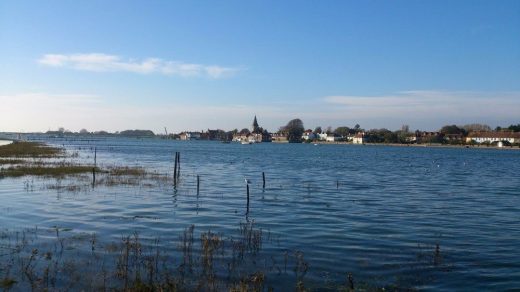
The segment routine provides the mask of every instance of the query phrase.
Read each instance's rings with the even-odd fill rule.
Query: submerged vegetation
[[[274,240],[270,233],[259,228],[254,221],[241,223],[239,229],[227,236],[211,231],[197,231],[194,225],[189,226],[177,237],[170,235],[169,239],[142,237],[136,232],[130,235],[122,236],[119,240],[105,241],[94,233],[75,232],[71,229],[57,226],[46,228],[35,228],[17,232],[5,230],[0,231],[0,287],[7,290],[79,290],[156,291],[272,291],[279,287],[291,287],[298,292],[324,288],[336,291],[392,291],[413,290],[409,283],[401,281],[381,284],[381,278],[375,283],[368,282],[347,271],[342,279],[337,279],[324,285],[306,275],[312,268],[303,251],[291,251],[282,247],[279,240]],[[413,270],[428,269],[446,269],[438,243],[435,247],[419,247],[416,262],[410,263]],[[270,251],[264,252],[263,245],[268,245]],[[416,278],[411,282],[418,283],[423,279]],[[44,237],[45,241],[37,240]]]
[[[70,175],[89,172],[92,172],[93,170],[92,166],[70,165],[64,165],[50,166],[35,165],[19,166],[15,166],[0,170],[0,177],[18,177],[27,175],[42,176],[62,177],[66,175]]]
[[[33,142],[14,142],[7,145],[0,146],[0,157],[6,157],[10,158],[17,157],[42,158],[48,158],[57,157],[61,154],[63,154],[63,150],[59,148],[47,146],[41,143]]]
[[[65,150],[60,148],[47,146],[41,143],[33,142],[15,142],[7,145],[0,146],[0,165],[7,165],[7,167],[0,168],[0,178],[7,177],[38,176],[60,178],[68,176],[75,176],[83,174],[93,174],[86,177],[76,177],[78,182],[85,181],[92,181],[93,186],[102,184],[107,185],[127,184],[136,185],[143,179],[165,180],[163,176],[155,173],[147,173],[142,167],[114,166],[109,166],[105,168],[101,168],[94,165],[82,164],[58,159],[67,157]],[[67,189],[80,189],[80,184],[74,187],[68,186]],[[76,157],[77,153],[70,156]],[[98,179],[95,178],[97,173]]]

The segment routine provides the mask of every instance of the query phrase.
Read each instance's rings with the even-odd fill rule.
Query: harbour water
[[[300,279],[308,289],[335,289],[349,285],[347,275],[351,274],[356,285],[425,290],[496,290],[520,289],[520,151],[488,149],[292,144],[261,143],[252,145],[228,144],[206,141],[179,141],[152,139],[122,139],[108,138],[93,140],[48,139],[47,143],[63,146],[79,160],[92,163],[95,147],[98,165],[138,166],[159,174],[173,175],[174,152],[181,152],[181,179],[176,189],[169,180],[160,185],[121,185],[66,190],[47,186],[59,184],[66,185],[71,181],[48,178],[25,177],[0,179],[0,227],[6,235],[29,229],[50,230],[58,228],[73,235],[96,234],[97,242],[120,242],[122,237],[136,233],[144,240],[161,239],[158,245],[175,255],[180,235],[191,225],[195,225],[195,236],[207,230],[226,236],[234,236],[241,223],[254,222],[265,234],[261,255],[255,263],[265,269],[266,283],[279,291],[294,289]],[[0,251],[0,276],[5,275],[8,264],[4,241]],[[37,236],[32,239],[35,246],[46,246],[55,240],[53,236]],[[68,253],[77,260],[91,252],[78,245]],[[250,187],[250,204],[247,210],[246,184]],[[200,190],[197,195],[197,175],[200,179]],[[267,179],[263,189],[262,171]],[[306,271],[300,270],[303,261]]]

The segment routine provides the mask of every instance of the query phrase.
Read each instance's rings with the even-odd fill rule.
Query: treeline
[[[112,133],[105,131],[98,131],[90,132],[85,129],[83,129],[78,132],[74,132],[61,128],[57,131],[48,131],[44,134],[56,136],[91,136],[89,135],[96,136],[111,136],[134,137],[154,137],[155,133],[150,130],[125,130],[120,132],[118,131]]]
[[[313,130],[309,129],[305,130],[303,123],[300,119],[293,119],[279,129],[278,133],[286,135],[289,142],[299,142],[303,141],[308,142],[322,140],[320,134],[337,137],[334,141],[347,141],[352,140],[355,135],[361,133],[365,142],[370,143],[399,143],[403,144],[412,143],[438,143],[461,144],[465,143],[464,138],[474,132],[520,132],[520,124],[515,125],[511,125],[507,128],[497,127],[493,130],[489,125],[476,123],[461,126],[453,125],[444,125],[441,129],[432,132],[417,130],[411,132],[408,125],[403,125],[401,129],[394,131],[389,130],[385,128],[365,130],[358,123],[354,127],[342,126],[333,129],[329,126],[324,130],[320,125]],[[303,138],[305,132],[308,138],[312,132],[313,138],[307,139]]]

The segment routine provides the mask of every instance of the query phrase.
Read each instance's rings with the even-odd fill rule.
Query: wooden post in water
[[[177,166],[178,164],[178,168],[177,175],[179,179],[180,176],[180,169],[181,171],[180,164],[180,152],[176,152],[178,153],[177,158],[178,161]]]
[[[200,185],[200,178],[198,174],[197,176],[197,197],[199,195]]]
[[[94,150],[94,167],[98,166],[97,165],[97,147],[95,147]]]
[[[176,188],[177,184],[177,170],[178,156],[178,152],[175,153],[174,171],[174,185]]]
[[[95,166],[92,170],[92,185],[93,189],[95,187],[96,173],[96,169]]]
[[[265,177],[265,172],[262,172],[263,186],[264,191],[265,189],[266,180]]]
[[[246,188],[247,196],[247,200],[246,215],[249,213],[249,204],[250,200],[249,191],[249,185],[247,181],[246,184]]]

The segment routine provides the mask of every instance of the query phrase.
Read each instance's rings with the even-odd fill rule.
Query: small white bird
[[[250,184],[252,182],[250,181],[249,181],[246,177],[245,180],[246,184]]]

